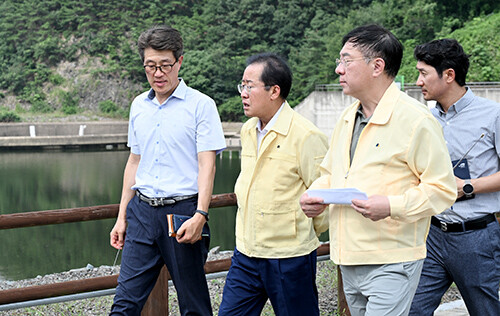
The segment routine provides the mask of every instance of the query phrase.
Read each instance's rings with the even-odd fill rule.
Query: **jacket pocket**
[[[255,236],[257,244],[262,247],[275,247],[277,246],[282,247],[291,246],[296,243],[296,212],[292,207],[284,211],[266,210],[262,210],[257,213],[256,216]]]

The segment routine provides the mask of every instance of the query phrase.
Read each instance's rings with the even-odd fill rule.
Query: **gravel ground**
[[[7,311],[0,311],[0,316],[9,315],[41,315],[45,316],[52,315],[108,315],[113,298],[113,296],[100,297],[54,304],[37,306]],[[89,265],[85,268],[72,270],[65,272],[38,277],[31,279],[16,281],[10,281],[0,280],[0,290],[47,284],[114,274],[119,272],[119,267],[103,266],[96,268]],[[319,304],[321,315],[337,315],[336,311],[337,307],[337,291],[336,287],[337,279],[336,266],[329,260],[318,262],[317,281],[319,296]],[[222,296],[222,294],[225,278],[218,278],[208,281],[209,287],[214,312],[216,315]],[[179,315],[176,295],[174,287],[169,287],[169,307],[170,315]],[[210,251],[208,260],[216,260],[226,258],[231,256],[232,252],[219,252],[217,247]],[[443,298],[443,302],[453,301],[461,298],[456,287],[452,287]],[[261,315],[274,315],[271,305],[267,303]]]

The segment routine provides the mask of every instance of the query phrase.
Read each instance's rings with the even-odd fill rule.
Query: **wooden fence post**
[[[338,306],[339,314],[342,316],[351,316],[343,289],[343,283],[341,271],[339,266],[337,266],[337,281],[338,279],[337,286],[337,292]]]
[[[168,270],[164,264],[162,269],[155,285],[147,301],[142,310],[141,316],[169,316],[168,299],[168,286],[169,274]]]

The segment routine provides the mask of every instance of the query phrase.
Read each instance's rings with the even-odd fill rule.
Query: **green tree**
[[[320,0],[172,0],[168,1],[110,0],[106,1],[90,0],[2,0],[0,4],[0,88],[4,93],[17,95],[20,99],[31,104],[34,111],[49,111],[64,107],[62,103],[54,104],[53,95],[47,92],[48,85],[57,89],[66,89],[68,83],[56,75],[55,68],[62,61],[76,61],[83,58],[98,59],[104,67],[90,70],[101,79],[112,76],[147,85],[136,47],[137,36],[145,29],[156,24],[169,24],[179,29],[183,36],[186,52],[181,74],[189,85],[213,97],[221,111],[223,120],[235,120],[242,117],[241,107],[237,106],[235,85],[240,81],[247,56],[266,51],[278,53],[288,60],[295,76],[289,100],[292,105],[296,105],[314,90],[315,84],[336,82],[334,61],[340,49],[342,36],[354,27],[369,23],[377,23],[390,29],[405,44],[405,54],[401,71],[407,82],[414,80],[413,46],[436,38],[457,37],[471,55],[470,80],[499,80],[498,43],[498,15],[500,4],[499,0],[350,0],[342,1]]]
[[[497,31],[500,30],[500,12],[486,16],[477,17],[465,24],[463,28],[457,30],[451,33],[449,37],[457,39],[464,48],[465,52],[470,55],[470,66],[468,74],[467,81],[500,81],[500,52],[498,48],[500,41],[500,33]]]

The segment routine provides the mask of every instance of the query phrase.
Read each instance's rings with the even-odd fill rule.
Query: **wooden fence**
[[[0,229],[8,229],[75,222],[114,218],[118,215],[118,204],[109,205],[33,212],[0,215]],[[21,288],[0,291],[0,305],[21,302],[60,296],[116,288],[118,275],[107,276],[94,278]],[[164,267],[153,290],[150,295],[141,316],[168,315],[168,281],[170,277],[166,268]],[[210,208],[213,208],[236,205],[236,197],[234,193],[212,195]],[[231,259],[224,259],[206,262],[205,273],[212,273],[229,270]],[[342,281],[340,272],[337,268],[338,278],[338,306],[340,311],[346,311],[344,315],[350,315],[342,288]],[[329,254],[329,244],[325,244],[318,248],[318,255],[324,255]]]

